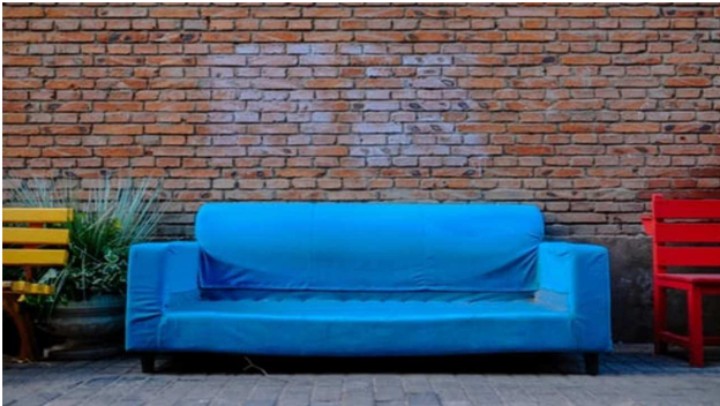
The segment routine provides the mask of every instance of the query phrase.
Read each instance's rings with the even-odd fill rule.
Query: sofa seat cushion
[[[192,293],[171,297],[160,325],[159,347],[171,351],[189,351],[240,352],[245,354],[338,356],[439,355],[509,351],[563,351],[576,349],[570,312],[561,307],[554,307],[532,299],[467,301],[461,300],[439,301],[389,300],[306,300],[274,298],[257,300],[204,301]]]

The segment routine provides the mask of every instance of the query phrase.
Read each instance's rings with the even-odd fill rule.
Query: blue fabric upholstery
[[[169,350],[202,350],[208,348],[218,351],[253,354],[296,355],[430,355],[476,353],[508,351],[527,351],[542,343],[542,350],[566,350],[575,347],[571,319],[566,308],[544,304],[533,299],[500,301],[445,301],[351,300],[343,301],[319,299],[313,300],[284,300],[279,297],[261,300],[213,301],[201,300],[196,294],[171,298],[167,316],[158,331],[159,347]],[[202,340],[197,341],[197,332],[202,332]]]
[[[556,351],[602,352],[611,349],[608,259],[605,248],[590,245],[542,242],[543,228],[541,213],[534,206],[477,204],[287,203],[216,203],[203,206],[196,220],[197,242],[146,243],[132,246],[129,266],[126,347],[132,351],[204,351],[275,355],[430,355],[499,352]]]
[[[512,291],[533,290],[536,250],[543,237],[543,221],[538,208],[526,205],[410,204],[355,203],[225,203],[204,205],[197,216],[196,237],[203,251],[200,279],[202,289],[256,289],[366,291]]]

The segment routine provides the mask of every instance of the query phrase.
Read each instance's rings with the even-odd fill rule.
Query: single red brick
[[[335,169],[329,169],[326,176],[332,178],[369,178],[377,176],[378,169],[372,168],[358,169],[342,168]]]
[[[608,34],[607,31],[593,30],[584,30],[582,31],[560,31],[558,34],[558,38],[560,41],[575,42],[602,41],[606,40]]]
[[[9,66],[39,66],[43,64],[41,57],[28,56],[6,55],[3,59],[4,65]]]
[[[553,124],[508,124],[508,131],[512,133],[523,133],[527,134],[538,133],[554,133],[556,130],[556,126]]]
[[[56,157],[60,158],[65,157],[87,157],[92,155],[92,151],[88,148],[82,147],[49,147],[43,149],[42,156],[51,158]]]
[[[612,100],[608,102],[608,107],[613,110],[627,110],[631,111],[636,110],[650,110],[656,107],[657,102],[653,100],[641,99],[627,99],[625,100]]]
[[[398,78],[379,78],[377,79],[369,79],[357,80],[355,83],[356,87],[360,89],[369,88],[386,89],[397,88],[401,88],[405,87],[403,80]]]
[[[277,7],[270,7],[254,8],[252,12],[253,12],[253,17],[258,18],[295,18],[300,17],[301,9],[298,7],[294,7],[281,6]]]
[[[505,36],[504,32],[500,31],[462,31],[457,33],[456,34],[456,40],[460,42],[500,42],[505,41]]]
[[[610,60],[610,56],[606,55],[596,55],[575,54],[573,55],[566,55],[562,56],[560,60],[562,64],[569,65],[609,65],[611,61]]]
[[[3,33],[3,42],[6,43],[20,42],[21,43],[39,43],[43,42],[44,37],[42,33],[38,32],[16,31],[9,31],[5,30]]]
[[[282,31],[264,31],[260,32],[254,32],[252,35],[252,42],[297,42],[301,40],[302,34],[298,32]]]
[[[610,8],[609,13],[611,17],[629,17],[640,18],[657,17],[659,14],[659,9],[656,7],[636,6],[638,7],[614,7]]]
[[[102,157],[126,157],[143,156],[143,148],[140,146],[124,146],[122,147],[103,147],[95,148],[95,155]]]
[[[143,103],[139,102],[95,102],[92,108],[96,111],[109,112],[120,111],[143,111]]]
[[[20,7],[16,6],[4,5],[3,8],[3,18],[7,19],[24,18],[39,18],[44,16],[43,7]]]
[[[543,29],[547,27],[547,20],[542,18],[525,18],[523,19],[522,20],[522,28],[525,29],[529,29],[533,30],[538,29]]]
[[[94,17],[95,13],[95,9],[91,7],[73,7],[51,6],[45,6],[45,16],[48,18],[87,18]]]
[[[339,22],[339,26],[341,30],[363,30],[367,28],[367,20],[353,19],[344,19]]]
[[[70,42],[73,43],[77,42],[81,43],[86,42],[91,42],[95,41],[95,34],[91,32],[51,32],[46,35],[46,42],[61,42],[66,43]]]
[[[213,43],[214,42],[230,42],[234,43],[243,42],[250,42],[250,32],[203,32],[201,37],[203,42]]]
[[[285,168],[283,169],[279,169],[275,171],[276,176],[280,177],[289,178],[314,178],[322,176],[326,171],[322,169],[308,168]]]
[[[658,40],[659,36],[658,31],[652,31],[649,30],[645,31],[614,31],[610,32],[609,37],[610,41],[629,42],[641,42],[654,41]]]
[[[537,5],[528,6],[522,7],[513,7],[507,8],[507,12],[509,16],[516,17],[551,17],[555,16],[555,7],[537,4]]]
[[[613,64],[620,65],[659,65],[662,61],[662,57],[659,55],[618,55],[613,57]]]
[[[303,17],[316,18],[342,18],[351,17],[352,9],[348,7],[338,6],[333,6],[331,7],[303,7],[302,11]]]
[[[604,101],[601,99],[591,99],[587,100],[579,99],[574,99],[570,100],[563,100],[556,102],[553,106],[554,109],[559,110],[592,110],[601,109],[604,105]]]
[[[513,42],[545,42],[554,40],[557,34],[553,31],[508,31],[507,34],[507,40]]]
[[[459,7],[456,12],[457,17],[469,17],[478,18],[499,17],[503,17],[505,14],[505,8],[484,6],[480,6],[478,7]]]
[[[713,55],[708,53],[699,53],[695,54],[672,54],[664,56],[665,63],[676,64],[704,64],[711,63],[713,59]]]
[[[95,60],[96,65],[105,66],[137,66],[142,65],[144,61],[144,57],[128,56],[103,56],[99,57],[96,57]]]
[[[57,79],[55,80],[50,80],[45,83],[45,88],[49,89],[58,90],[65,90],[72,89],[70,90],[81,89],[90,89],[94,87],[94,81],[90,80],[78,79]]]
[[[405,40],[412,42],[449,42],[454,40],[454,34],[450,31],[413,31],[405,34]]]
[[[74,102],[70,102],[58,103],[52,103],[46,106],[48,110],[54,113],[75,112],[86,112],[91,110],[91,104],[88,102],[80,102],[76,101]]]
[[[350,61],[350,65],[369,66],[386,66],[401,65],[401,57],[394,55],[358,55],[356,56],[351,56]]]
[[[568,78],[562,78],[561,85],[568,88],[590,88],[607,87],[611,81],[606,77],[572,77]]]
[[[698,76],[679,76],[675,77],[669,77],[664,80],[664,85],[668,87],[707,87],[712,85],[712,82],[710,78]]]
[[[557,58],[553,57],[549,57],[541,54],[535,55],[516,55],[508,56],[507,63],[512,66],[525,66],[529,65],[531,66],[536,65],[540,65],[549,61],[553,61]]]
[[[303,147],[299,149],[299,154],[302,156],[348,156],[348,148],[344,146],[314,146],[312,147]]]
[[[246,65],[247,61],[247,56],[243,55],[213,55],[209,56],[201,56],[197,57],[197,65],[224,66],[242,66]]]
[[[194,130],[194,125],[178,124],[153,124],[145,126],[145,132],[148,134],[171,135],[174,134],[193,134]]]
[[[199,11],[197,8],[185,7],[161,7],[157,8],[150,8],[150,17],[159,18],[197,18],[199,15]]]
[[[243,7],[235,5],[229,7],[207,7],[200,9],[202,17],[223,18],[228,18],[232,19],[237,18],[245,18],[249,16],[249,10],[247,7]]]
[[[344,42],[351,41],[354,35],[350,32],[344,32],[330,31],[326,32],[320,31],[316,31],[314,32],[307,32],[303,33],[303,37],[304,41],[311,42]]]
[[[550,107],[551,103],[547,101],[537,100],[524,100],[520,101],[509,101],[505,103],[506,110],[514,111],[544,110]]]
[[[8,92],[8,89],[40,89],[44,82],[40,79],[6,79],[4,78],[2,82],[3,89],[5,89],[4,96],[7,96]]]
[[[629,123],[616,123],[609,126],[609,132],[626,133],[654,133],[660,131],[660,124],[658,123],[647,122],[639,123]]]
[[[360,42],[401,42],[405,40],[405,34],[401,32],[393,31],[370,31],[366,32],[355,32],[354,37],[355,41]]]
[[[502,88],[505,86],[505,82],[503,79],[495,78],[461,78],[458,83],[460,87],[464,88],[477,89],[493,89]]]
[[[148,34],[145,32],[104,32],[102,33],[98,33],[96,41],[100,43],[134,43],[147,42],[148,38]]]
[[[144,7],[136,6],[138,7],[123,7],[111,6],[113,7],[102,8],[98,10],[98,14],[100,17],[119,18],[129,18],[146,17],[148,14],[148,9]]]
[[[22,124],[26,122],[27,120],[27,114],[13,113],[4,113],[3,116],[3,123],[6,124]]]
[[[148,65],[169,66],[193,66],[196,62],[196,58],[192,56],[180,55],[163,55],[159,56],[148,56],[145,60]]]
[[[353,8],[353,16],[357,18],[400,18],[404,16],[404,9],[401,7],[360,7],[356,8]]]
[[[556,213],[557,222],[572,224],[592,224],[607,223],[607,217],[605,214],[597,213],[582,213],[566,212]]]
[[[557,9],[558,17],[586,18],[595,18],[604,17],[606,14],[606,8],[602,7],[561,7]]]
[[[143,130],[142,125],[137,125],[127,124],[123,125],[113,124],[112,125],[106,124],[95,124],[92,130],[92,134],[111,135],[139,135],[143,134]]]
[[[505,125],[500,123],[464,123],[457,126],[458,131],[464,133],[501,133],[505,132]]]
[[[346,88],[351,88],[353,83],[350,79],[329,79],[311,79],[305,81],[305,88],[314,89],[323,89]]]
[[[660,153],[670,155],[705,155],[710,153],[710,146],[704,145],[661,145],[660,148]]]
[[[17,147],[8,147],[4,146],[3,149],[3,157],[16,158],[35,158],[40,156],[41,150],[37,148]]]
[[[525,156],[530,156],[553,155],[553,149],[551,146],[531,145],[511,145],[504,148],[505,152],[512,155]]]

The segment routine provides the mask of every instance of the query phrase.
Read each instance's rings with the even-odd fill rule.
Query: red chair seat
[[[720,284],[720,274],[700,274],[695,273],[691,274],[660,274],[656,276],[660,280],[668,280],[680,282],[684,282],[690,284]]]

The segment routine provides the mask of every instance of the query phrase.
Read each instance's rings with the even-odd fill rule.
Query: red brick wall
[[[525,201],[539,203],[547,215],[550,233],[558,235],[613,236],[639,234],[638,216],[653,191],[695,197],[720,194],[720,6],[446,6],[442,7],[382,6],[62,6],[4,5],[3,148],[5,177],[55,176],[64,171],[73,172],[87,188],[104,168],[122,175],[164,177],[171,201],[166,234],[185,234],[199,202],[215,200],[332,200]]]

